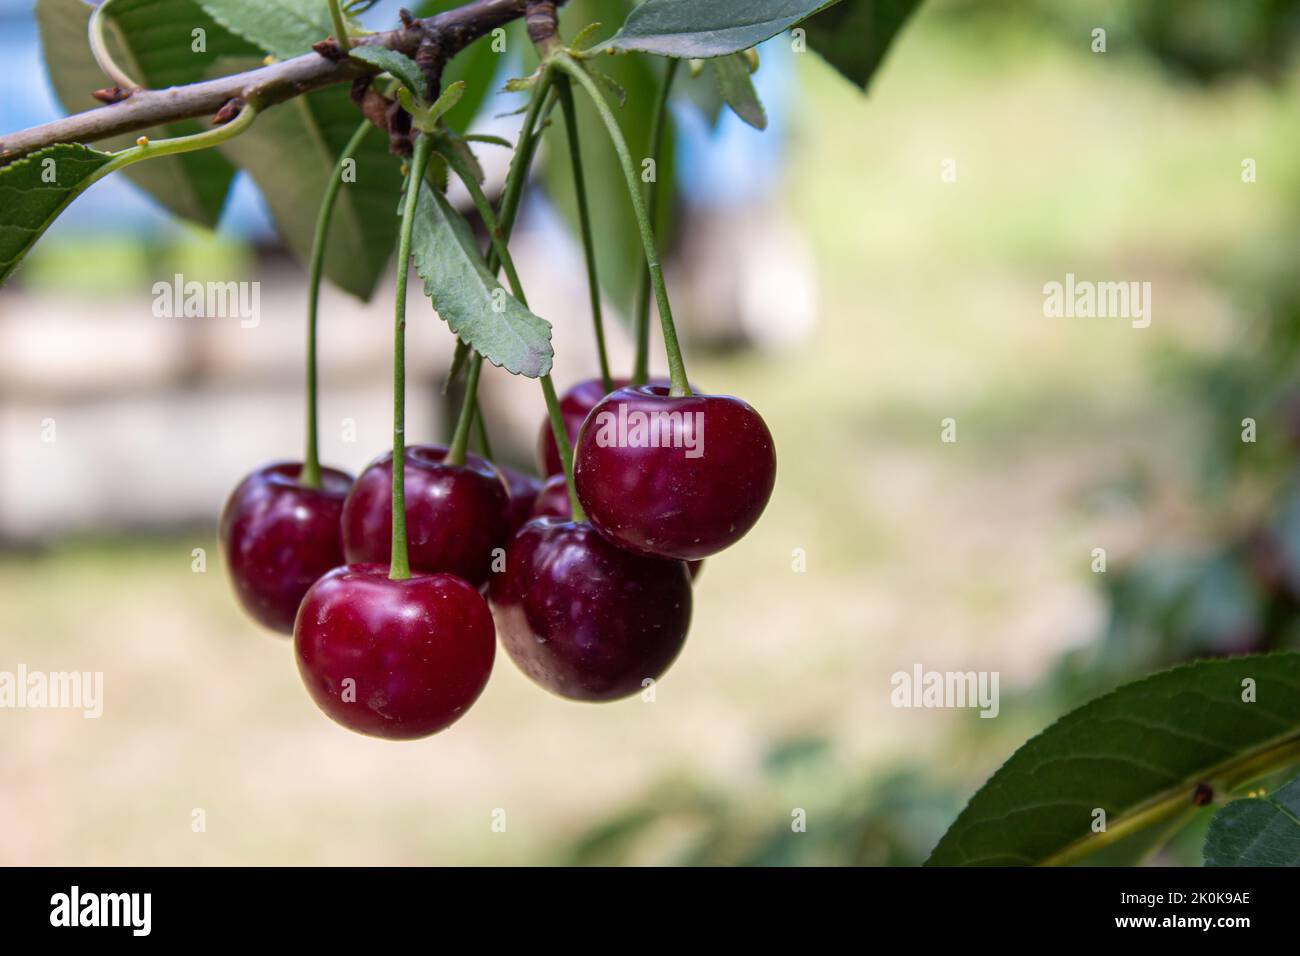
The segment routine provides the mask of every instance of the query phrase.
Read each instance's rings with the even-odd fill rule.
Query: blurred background
[[[780,449],[777,490],[762,523],[737,546],[709,561],[697,586],[692,636],[653,700],[594,706],[561,701],[530,685],[503,654],[476,709],[446,733],[412,745],[358,738],[329,722],[303,693],[288,644],[243,618],[229,592],[216,548],[215,522],[225,496],[245,473],[272,459],[300,457],[306,269],[283,248],[260,190],[241,175],[214,231],[180,224],[121,176],[98,184],[69,209],[0,292],[0,671],[103,671],[105,712],[0,710],[0,864],[920,863],[972,792],[1020,743],[1072,707],[1130,678],[1194,657],[1296,646],[1300,561],[1300,383],[1295,374],[1300,332],[1300,85],[1295,4],[1280,2],[926,2],[906,26],[865,96],[784,35],[763,45],[755,81],[769,120],[760,133],[720,106],[706,74],[676,87],[670,174],[677,198],[663,218],[669,285],[695,383],[744,397],[765,415]],[[367,303],[328,287],[322,303],[322,459],[357,472],[390,440],[392,268]],[[569,228],[568,166],[549,133],[514,245],[532,308],[554,324],[559,388],[596,372],[581,254]],[[20,129],[64,113],[45,75],[32,0],[0,0],[0,130]],[[637,269],[619,182],[587,129],[615,373],[632,361],[627,325]],[[415,441],[446,441],[455,404],[441,393],[454,341],[415,289],[410,306],[408,432]],[[891,707],[891,675],[913,669],[1001,672],[1001,714]],[[1150,328],[1119,319],[1045,318],[1042,286],[1066,277],[1152,283]],[[174,277],[260,282],[261,320],[156,318],[152,288]],[[498,457],[527,467],[543,411],[537,384],[489,368],[481,389]],[[622,62],[629,136],[644,143],[654,76]],[[489,93],[463,125],[514,139],[519,97]],[[610,1],[580,0],[561,16],[566,35],[613,12]],[[493,90],[534,66],[515,41],[491,68]],[[1162,849],[1154,862],[1198,862],[1191,838]],[[490,186],[500,187],[506,151],[480,147]],[[381,2],[367,22],[391,23],[397,5]]]

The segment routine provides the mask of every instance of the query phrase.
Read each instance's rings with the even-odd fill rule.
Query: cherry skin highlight
[[[476,586],[484,584],[491,570],[493,549],[504,546],[508,538],[506,515],[510,497],[503,478],[493,465],[471,453],[461,467],[444,462],[447,450],[444,446],[408,445],[404,477],[409,562],[412,570],[427,573],[447,572],[462,577]],[[391,551],[392,517],[391,481],[392,455],[384,454],[369,465],[355,483],[344,506],[342,520],[344,552],[349,563],[388,563]]]
[[[532,517],[557,517],[566,520],[572,520],[572,510],[564,475],[554,475],[546,480],[534,504],[532,513]],[[688,571],[693,582],[697,578],[704,563],[702,559],[687,561]]]
[[[311,488],[298,483],[302,465],[296,462],[280,462],[263,467],[247,476],[234,490],[223,507],[219,523],[219,541],[228,573],[238,600],[248,614],[265,627],[286,635],[292,634],[295,615],[307,589],[326,572],[344,563],[340,519],[352,477],[341,470],[321,468],[321,488]]]
[[[509,495],[509,502],[506,512],[506,521],[509,537],[513,535],[531,516],[542,485],[542,480],[513,468],[497,464],[497,468],[506,483]]]
[[[403,581],[390,580],[388,565],[364,564],[336,568],[313,585],[301,604],[294,631],[294,646],[299,672],[313,701],[332,719],[355,732],[390,739],[412,739],[437,733],[455,722],[476,701],[488,681],[495,655],[494,627],[489,608],[477,590],[465,580],[449,574],[415,575]]]
[[[774,487],[777,467],[772,436],[756,410],[738,398],[720,395],[671,396],[665,386],[649,385],[615,390],[591,410],[580,432],[574,459],[576,493],[591,523],[617,545],[643,555],[692,560],[719,552],[743,537],[762,515]]]
[[[491,606],[503,647],[527,677],[547,690],[575,701],[612,701],[641,691],[646,680],[658,680],[674,661],[686,640],[692,605],[690,580],[684,562],[638,556],[616,547],[587,524],[552,518],[535,518],[517,533],[507,554],[505,570],[493,576],[490,586]]]
[[[571,446],[575,440],[581,427],[591,409],[603,399],[607,393],[600,377],[579,381],[560,396],[559,405],[566,430]],[[537,445],[538,464],[543,478],[562,473],[563,469],[555,442],[549,418],[544,418],[541,424]],[[615,378],[613,382],[616,389],[628,384],[628,379]]]

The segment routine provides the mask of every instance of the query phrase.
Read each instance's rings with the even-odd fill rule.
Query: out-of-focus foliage
[[[581,833],[559,852],[558,862],[571,865],[667,864],[674,865],[919,865],[960,805],[955,793],[934,783],[920,767],[901,767],[885,775],[856,773],[835,755],[829,741],[816,735],[774,742],[754,772],[757,778],[752,789],[715,790],[692,779],[664,780],[633,803]],[[755,794],[753,804],[736,798],[737,792]]]

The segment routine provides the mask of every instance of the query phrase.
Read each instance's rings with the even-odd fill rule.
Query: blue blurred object
[[[709,129],[699,110],[689,103],[677,102],[673,107],[679,133],[676,157],[679,169],[691,169],[691,175],[680,177],[677,185],[686,200],[700,206],[735,205],[768,194],[777,185],[787,124],[789,92],[793,73],[793,54],[786,36],[777,36],[759,46],[761,67],[753,77],[755,88],[766,110],[768,121],[767,130],[754,130],[725,106],[715,128]]]

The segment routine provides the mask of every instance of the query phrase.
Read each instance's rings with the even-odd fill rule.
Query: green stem
[[[1150,800],[1121,817],[1109,822],[1105,831],[1089,834],[1069,844],[1043,860],[1040,865],[1065,865],[1074,863],[1087,856],[1155,824],[1171,819],[1183,812],[1189,804],[1196,780],[1176,787]],[[1201,780],[1211,785],[1216,793],[1230,793],[1244,784],[1300,763],[1300,737],[1289,736],[1228,760],[1205,772]]]
[[[508,171],[500,202],[499,229],[502,242],[508,242],[513,229],[528,172],[539,141],[539,118],[543,116],[543,106],[548,113],[553,101],[549,95],[552,91],[553,77],[548,69],[543,71],[529,104],[514,155]],[[500,266],[495,242],[488,258],[489,271],[494,274]]]
[[[652,117],[649,145],[649,155],[654,160],[655,175],[646,188],[646,203],[652,224],[658,222],[659,210],[659,192],[658,187],[663,134],[670,90],[680,61],[670,57],[659,91]],[[649,308],[651,285],[648,263],[642,263],[637,290],[635,321],[636,351],[632,382],[637,385],[645,384],[648,376],[649,330]]]
[[[576,80],[589,95],[606,128],[617,154],[631,198],[659,311],[670,374],[670,394],[680,396],[691,395],[681,351],[677,337],[652,227],[645,205],[631,155],[616,118],[595,82],[583,67],[565,53],[557,53],[550,62]]]
[[[566,134],[574,180],[575,197],[586,264],[590,304],[602,382],[606,392],[612,391],[614,387],[608,362],[594,243],[582,162],[576,111],[570,81],[566,76],[556,83],[557,94],[565,119]]]
[[[489,234],[491,247],[488,265],[491,271],[494,262],[505,270],[512,293],[523,305],[527,306],[517,271],[508,250],[500,225],[491,205],[472,171],[461,156],[451,148],[439,148],[440,153],[465,186]]]
[[[450,465],[464,465],[473,422],[476,417],[476,401],[477,389],[482,369],[483,357],[476,352],[470,359],[466,377],[465,393],[457,423],[446,458]]]
[[[492,449],[483,414],[476,401],[475,405],[474,426],[477,443],[482,457],[490,461],[494,460]]]
[[[89,43],[92,55],[100,69],[120,88],[127,91],[140,89],[141,85],[123,71],[112,58],[105,35],[105,22],[107,18],[107,11],[115,0],[103,0],[91,13],[88,25]]]
[[[341,52],[346,55],[351,46],[346,23],[339,5],[338,0],[327,0],[328,7],[336,42]]]
[[[540,379],[553,435],[563,468],[574,521],[579,523],[587,519],[577,496],[573,474],[572,450],[565,427],[561,410],[552,380],[549,374]]]
[[[310,264],[307,321],[306,389],[307,397],[305,458],[299,482],[308,487],[319,488],[321,481],[318,441],[317,332],[319,297],[327,239],[335,203],[341,186],[344,165],[353,156],[371,127],[368,121],[363,121],[343,149],[326,188],[318,214],[313,241]]]
[[[392,539],[390,561],[390,580],[404,580],[410,578],[404,499],[405,438],[404,434],[405,390],[405,317],[408,275],[410,268],[411,240],[419,193],[432,150],[432,142],[428,136],[421,135],[416,138],[408,170],[398,249],[394,333],[394,396],[392,474]]]

